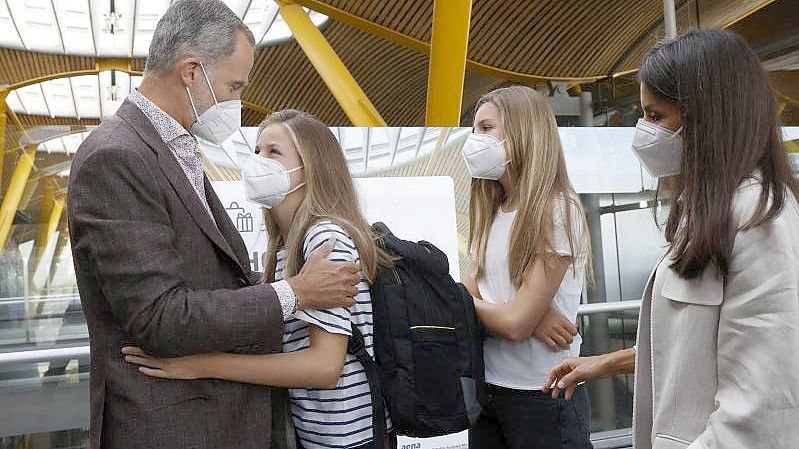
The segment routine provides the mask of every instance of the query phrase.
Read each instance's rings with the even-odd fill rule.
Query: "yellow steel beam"
[[[242,104],[245,108],[267,115],[271,114],[273,111],[270,109],[246,100],[242,100]]]
[[[5,94],[0,93],[0,198],[3,196],[5,155],[6,132],[6,109]]]
[[[132,60],[127,58],[98,58],[95,62],[95,71],[98,73],[105,71],[114,70],[124,72],[133,75],[140,75],[143,73],[132,69]]]
[[[201,155],[203,161],[206,174],[208,174],[211,180],[220,181],[225,179],[224,176],[218,166],[209,158],[204,150],[198,144],[198,149]]]
[[[740,15],[734,19],[724,24],[721,28],[727,28],[732,26],[741,21],[754,14],[778,0],[767,0],[756,5],[751,9]]]
[[[67,227],[65,225],[60,227],[59,231],[59,235],[51,261],[48,273],[45,279],[45,286],[49,286],[53,281],[57,272],[58,264],[60,257],[60,255],[66,247],[69,242],[69,235]]]
[[[431,175],[435,157],[438,156],[441,151],[445,146],[448,140],[451,131],[451,127],[443,127],[441,129],[435,145],[428,157],[423,176],[427,176]]]
[[[0,249],[5,247],[9,237],[14,218],[26,184],[33,166],[36,147],[31,146],[24,149],[17,162],[15,170],[12,176],[7,190],[3,198],[2,205],[0,205]]]
[[[31,144],[33,141],[28,133],[26,128],[21,122],[15,112],[11,109],[7,109],[7,113],[11,118],[13,123],[28,140],[27,144]],[[17,149],[22,148],[21,146]]]
[[[42,198],[38,223],[39,224],[34,244],[32,261],[34,262],[30,264],[31,268],[36,266],[47,245],[49,237],[49,222],[51,217],[51,213],[54,209],[55,203],[55,194],[56,186],[51,176],[49,176],[43,180],[42,191]]]
[[[83,70],[78,70],[54,73],[21,81],[4,87],[8,92],[27,86],[65,77],[88,75],[94,75],[98,73],[95,69],[85,69]]]
[[[19,88],[52,80],[67,77],[98,74],[102,71],[111,70],[121,71],[133,76],[141,76],[142,72],[133,70],[131,66],[131,60],[123,58],[97,58],[95,61],[95,69],[86,69],[58,72],[29,79],[12,84],[7,85],[2,89],[8,92]]]
[[[324,0],[292,0],[297,4],[330,17],[338,21],[378,36],[415,51],[426,54],[430,54],[430,44],[402,33],[329,4]],[[579,77],[556,77],[523,73],[504,69],[475,61],[467,58],[466,64],[468,69],[478,73],[514,81],[532,84],[547,81],[567,81],[583,83],[591,82],[608,77],[607,73],[593,76]],[[756,5],[735,19],[724,24],[721,28],[727,28],[755,13],[777,0],[767,0]],[[638,68],[610,75],[615,77],[637,72]]]
[[[52,240],[60,222],[64,211],[65,198],[61,196],[54,199],[49,211],[49,216],[46,223],[40,225],[43,229],[44,237],[44,241],[41,242],[41,246],[34,246],[35,256],[31,264],[31,275],[35,274],[42,260],[45,250]],[[37,235],[37,244],[39,239]]]
[[[85,75],[96,75],[103,71],[114,70],[126,73],[132,76],[142,76],[144,72],[132,70],[132,60],[123,58],[98,58],[95,62],[95,68],[54,73],[26,80],[5,86],[0,89],[0,99],[4,100],[8,93],[19,88],[52,80],[69,77]],[[264,107],[248,101],[242,101],[244,107],[267,115],[273,111]]]
[[[354,126],[386,126],[385,122],[376,109],[317,27],[312,22],[301,6],[285,0],[277,0],[281,15],[292,31],[296,40]]]
[[[460,121],[471,12],[471,0],[435,0],[433,18],[427,94],[426,119],[424,123],[428,126],[458,126]]]
[[[42,178],[31,174],[23,190],[22,196],[17,208],[19,210],[23,210],[27,209],[37,189]]]

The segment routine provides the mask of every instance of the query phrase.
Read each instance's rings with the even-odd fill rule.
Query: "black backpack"
[[[424,438],[460,432],[475,422],[481,412],[480,401],[484,393],[484,369],[482,353],[482,339],[471,296],[463,285],[455,282],[449,274],[449,264],[446,255],[432,244],[422,241],[418,243],[402,240],[394,236],[384,223],[376,223],[371,227],[380,238],[380,245],[386,252],[398,258],[393,269],[380,268],[370,289],[374,324],[374,360],[366,353],[362,336],[354,325],[348,349],[365,367],[372,394],[374,435],[376,448],[382,448],[386,431],[384,401],[389,410],[395,432],[401,435]]]

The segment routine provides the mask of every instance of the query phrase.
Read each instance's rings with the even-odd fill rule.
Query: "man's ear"
[[[176,70],[184,85],[189,86],[194,86],[196,83],[201,81],[202,75],[200,66],[200,62],[198,58],[191,57],[189,58],[183,58],[176,63]]]

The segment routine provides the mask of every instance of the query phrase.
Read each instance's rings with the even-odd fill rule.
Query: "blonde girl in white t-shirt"
[[[556,317],[574,323],[590,260],[590,243],[582,207],[568,177],[555,117],[546,99],[530,87],[515,86],[492,91],[478,102],[473,131],[461,150],[472,177],[469,245],[476,267],[476,274],[466,282],[473,294],[478,317],[490,334],[484,342],[486,380],[489,386],[489,398],[480,419],[470,430],[470,446],[482,449],[505,448],[590,448],[590,407],[586,386],[580,386],[571,401],[555,400],[540,391],[550,368],[565,359],[579,354],[581,340],[578,334],[569,345],[566,340],[555,346],[536,330]]]

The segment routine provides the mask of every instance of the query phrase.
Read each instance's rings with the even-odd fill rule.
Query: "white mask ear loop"
[[[199,123],[200,118],[191,94],[188,86],[185,86],[190,102],[192,108],[195,116],[195,120]]]
[[[218,103],[212,86],[209,78],[206,71],[205,72],[204,65],[200,62],[200,66],[210,91],[215,104],[218,108]]]
[[[305,185],[306,183],[307,182],[302,182],[296,186],[288,191],[287,193],[286,191],[286,195],[288,195],[294,192]],[[304,168],[304,166],[299,166],[289,170],[284,171],[286,172],[284,173],[290,174],[294,172],[298,171]]]
[[[200,63],[201,70],[207,83],[216,107],[218,107],[218,103],[216,99],[215,94],[211,86],[209,77],[208,77],[206,72],[202,63]],[[200,123],[200,116],[198,112],[194,101],[189,89],[189,86],[185,86],[190,102],[192,108],[195,115],[196,121],[198,123]]]
[[[295,187],[289,190],[289,191],[285,194],[288,195],[296,191],[307,184],[304,182],[302,182]]]

